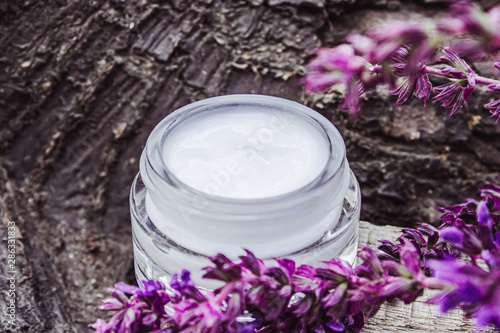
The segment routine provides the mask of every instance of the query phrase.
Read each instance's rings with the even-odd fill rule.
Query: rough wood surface
[[[411,19],[443,14],[443,1],[351,0],[169,0],[73,0],[1,0],[0,5],[0,148],[1,288],[7,288],[7,223],[13,220],[17,229],[17,321],[20,332],[80,332],[97,317],[96,307],[107,287],[120,280],[133,281],[133,272],[128,201],[129,186],[138,169],[139,156],[148,135],[157,122],[179,106],[210,96],[233,93],[257,93],[275,95],[305,103],[325,115],[340,129],[346,141],[350,163],[360,182],[364,199],[363,218],[379,224],[409,225],[420,220],[433,221],[436,206],[454,203],[475,192],[480,183],[494,180],[500,169],[500,126],[494,127],[483,105],[490,100],[487,94],[477,94],[461,114],[448,121],[444,120],[448,111],[432,105],[424,113],[418,100],[394,108],[395,97],[384,94],[368,96],[358,121],[349,121],[347,113],[337,111],[339,94],[305,95],[299,81],[310,50],[316,47],[336,45],[348,33],[367,29],[388,19]],[[476,64],[483,75],[495,75],[486,64]],[[0,314],[0,327],[6,327],[6,317]],[[0,305],[7,301],[6,294],[1,292]],[[481,1],[485,6],[497,3],[493,1]]]

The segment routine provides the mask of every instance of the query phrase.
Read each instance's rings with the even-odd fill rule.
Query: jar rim
[[[236,205],[240,204],[249,205],[257,205],[285,200],[321,187],[325,183],[336,176],[345,165],[346,153],[345,143],[336,127],[322,115],[310,108],[302,104],[278,97],[254,94],[233,94],[204,99],[186,105],[174,111],[157,124],[151,133],[141,156],[140,169],[147,187],[153,186],[159,182],[169,185],[178,195],[191,197],[196,196],[204,198],[212,203]],[[185,119],[199,112],[233,104],[242,105],[258,105],[284,111],[303,116],[314,123],[329,142],[329,156],[322,170],[313,180],[298,188],[278,195],[253,198],[237,198],[213,195],[194,188],[181,180],[172,172],[164,161],[163,142],[169,132]],[[164,163],[160,166],[153,165],[149,157],[150,153],[156,156]],[[154,180],[148,181],[148,176],[153,176]],[[335,154],[332,153],[335,147]]]

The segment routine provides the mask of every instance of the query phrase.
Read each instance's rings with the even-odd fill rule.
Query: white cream
[[[207,194],[229,198],[246,199],[267,198],[291,192],[305,186],[318,177],[325,167],[329,156],[328,140],[318,127],[293,115],[274,110],[249,108],[248,110],[237,110],[209,111],[184,121],[182,125],[174,128],[164,140],[164,160],[166,165],[178,179],[193,188]]]

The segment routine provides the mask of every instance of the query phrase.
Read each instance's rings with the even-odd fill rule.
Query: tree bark
[[[14,222],[16,230],[16,286],[17,304],[16,321],[19,332],[79,332],[101,315],[97,311],[98,299],[106,296],[106,288],[121,280],[134,281],[128,197],[131,182],[137,172],[140,153],[149,133],[160,120],[178,107],[206,97],[236,93],[257,93],[279,96],[304,103],[326,116],[339,128],[345,139],[350,163],[361,185],[364,203],[362,217],[377,224],[410,225],[415,222],[436,220],[436,207],[457,202],[472,194],[486,181],[494,181],[500,168],[500,126],[495,127],[483,106],[491,98],[486,94],[476,94],[458,116],[446,121],[447,110],[430,104],[424,112],[421,102],[413,100],[403,106],[393,106],[395,98],[385,93],[367,95],[359,119],[352,122],[346,112],[337,110],[341,94],[305,94],[299,81],[312,49],[337,45],[349,32],[362,32],[389,19],[418,19],[442,14],[444,4],[434,1],[409,2],[392,0],[361,1],[355,0],[214,0],[172,1],[4,0],[0,5],[0,185],[2,289],[8,290],[8,222]],[[496,75],[485,62],[475,66],[484,75]],[[0,326],[10,329],[5,316],[0,316]],[[7,303],[7,296],[2,292],[0,299]]]

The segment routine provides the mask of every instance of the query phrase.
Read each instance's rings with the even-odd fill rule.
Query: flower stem
[[[500,85],[500,80],[493,79],[477,75],[476,78],[476,84],[487,85]],[[425,73],[433,75],[443,77],[447,77],[441,73],[441,69],[424,65],[422,69]]]

